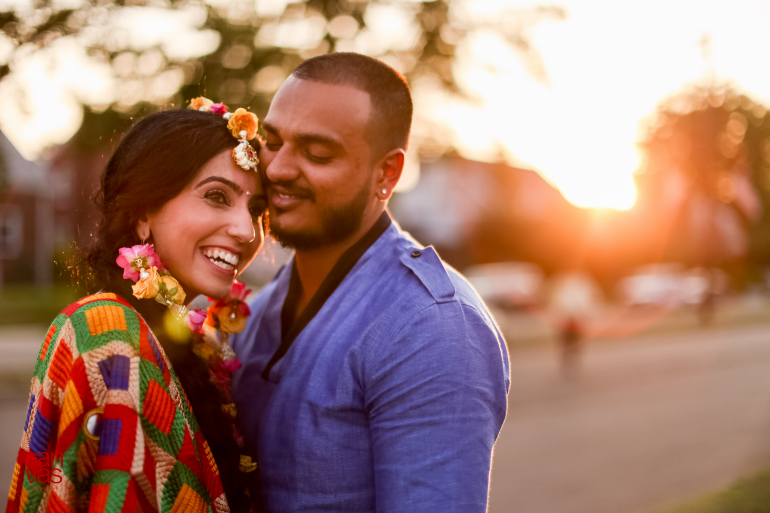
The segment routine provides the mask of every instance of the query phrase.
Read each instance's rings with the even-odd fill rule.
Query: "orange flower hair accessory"
[[[256,136],[258,125],[258,119],[256,115],[242,108],[238,108],[228,119],[228,128],[231,132],[233,136],[241,140],[248,140],[252,139]]]
[[[228,112],[227,106],[221,103],[215,103],[206,97],[198,97],[191,100],[188,108],[223,116],[228,122],[227,128],[239,142],[238,146],[233,149],[232,154],[233,161],[244,170],[256,170],[259,162],[257,152],[248,141],[256,137],[258,126],[258,116],[240,107],[233,113]]]

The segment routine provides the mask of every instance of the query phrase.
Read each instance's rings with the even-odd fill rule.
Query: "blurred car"
[[[513,309],[532,306],[538,303],[540,299],[544,275],[540,267],[535,264],[526,262],[499,262],[501,263],[482,264],[469,267],[462,271],[464,275],[488,305],[501,308]]]
[[[676,306],[682,304],[700,304],[707,300],[709,295],[720,295],[726,293],[729,280],[725,272],[715,268],[695,268],[687,270],[680,264],[669,263],[644,266],[637,269],[633,274],[618,281],[617,288],[619,296],[625,304],[634,305],[661,305]]]

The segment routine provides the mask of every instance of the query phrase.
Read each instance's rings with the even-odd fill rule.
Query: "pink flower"
[[[139,280],[140,276],[140,270],[152,267],[163,268],[160,259],[154,251],[154,246],[151,244],[137,245],[128,248],[124,247],[119,249],[119,255],[116,261],[118,265],[124,269],[123,276],[124,279],[130,279],[135,282]]]
[[[188,328],[195,332],[201,330],[203,324],[206,318],[206,311],[199,309],[190,309],[185,318],[185,323]]]
[[[241,368],[241,362],[236,356],[227,360],[224,360],[222,364],[224,368],[230,371],[230,372],[234,372]]]
[[[209,112],[215,114],[219,115],[223,115],[228,112],[228,110],[227,106],[221,103],[213,103],[209,108]]]
[[[230,292],[225,301],[236,300],[241,301],[245,301],[248,295],[252,292],[251,289],[247,289],[245,284],[241,282],[234,281],[232,288]]]

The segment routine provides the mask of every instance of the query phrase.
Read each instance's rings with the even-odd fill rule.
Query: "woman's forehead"
[[[200,169],[196,177],[193,181],[193,186],[198,183],[211,177],[220,177],[233,183],[241,189],[253,192],[261,189],[261,179],[257,170],[245,170],[240,167],[233,161],[232,150],[228,149],[215,156]]]

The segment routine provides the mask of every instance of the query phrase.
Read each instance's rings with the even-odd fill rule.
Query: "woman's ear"
[[[150,238],[151,232],[149,222],[146,218],[140,219],[137,223],[136,233],[140,240],[146,241]]]

